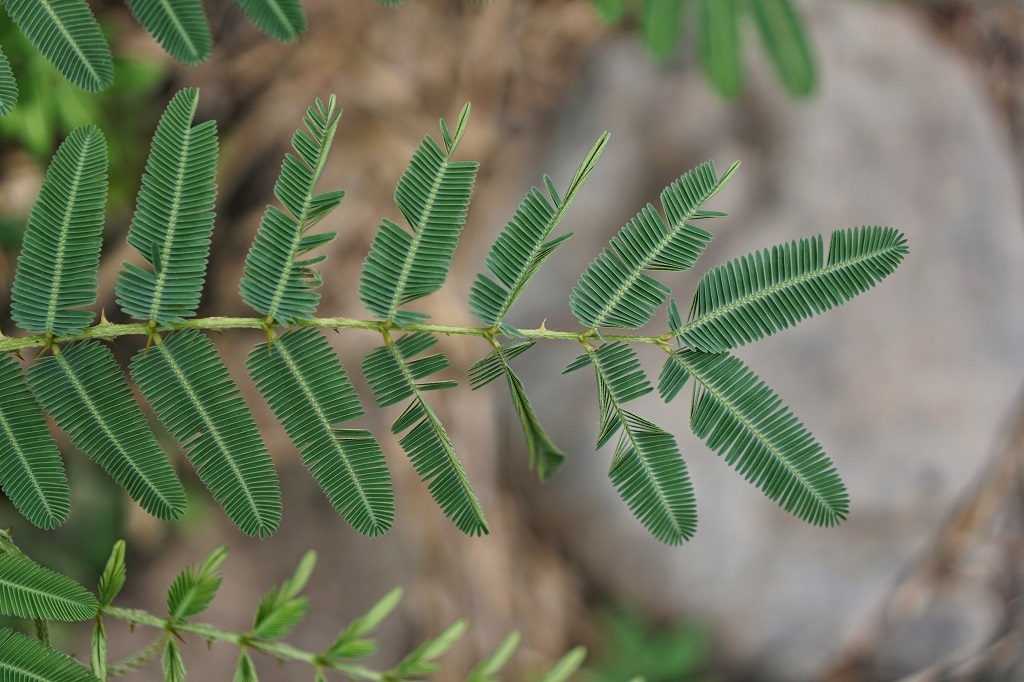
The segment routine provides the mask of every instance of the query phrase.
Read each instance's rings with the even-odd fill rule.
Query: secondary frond
[[[713,353],[723,352],[787,328],[810,316],[830,309],[869,289],[894,271],[908,251],[904,234],[890,227],[862,227],[833,231],[826,256],[821,236],[791,242],[753,253],[712,269],[700,280],[691,308],[689,321],[680,331],[681,340],[691,348]]]
[[[691,416],[691,425],[695,434],[706,440],[709,447],[723,455],[726,461],[787,511],[815,525],[832,526],[845,519],[848,513],[849,499],[845,486],[820,445],[771,389],[737,358],[728,354],[711,354],[685,350],[673,352],[672,356],[696,381]]]
[[[459,529],[470,535],[487,534],[489,530],[483,512],[446,431],[438,418],[423,396],[425,391],[449,388],[457,384],[450,381],[420,381],[447,368],[449,360],[441,353],[420,358],[412,359],[433,346],[438,339],[428,334],[419,333],[404,336],[397,341],[388,340],[386,345],[370,352],[363,360],[362,371],[380,407],[392,405],[411,397],[412,401],[392,426],[392,432],[397,434],[410,429],[399,441],[417,472],[444,513],[451,518]]]
[[[62,459],[39,406],[29,390],[19,365],[9,354],[0,358],[0,473],[0,482],[4,493],[24,516],[35,525],[47,529],[56,527],[66,520],[70,507],[70,490],[67,484]]]
[[[72,83],[90,92],[96,92],[109,86],[113,79],[113,64],[110,52],[99,25],[85,0],[0,0],[13,21],[30,42]]]
[[[269,36],[283,42],[291,42],[300,36],[306,29],[306,20],[299,0],[235,0],[237,5],[241,8],[248,18]]]
[[[310,266],[320,263],[325,257],[297,260],[302,255],[334,239],[334,233],[306,235],[306,231],[336,207],[344,196],[343,190],[316,194],[315,190],[324,169],[341,114],[336,108],[335,98],[331,97],[326,105],[320,100],[307,110],[305,121],[307,131],[298,130],[291,140],[296,155],[286,154],[275,188],[275,194],[288,213],[269,205],[247,256],[239,291],[243,301],[270,321],[283,325],[292,325],[301,320],[310,319],[319,302],[320,294],[314,290],[321,284],[320,274]]]
[[[215,596],[222,582],[220,568],[229,553],[226,547],[219,547],[206,556],[198,566],[188,566],[177,575],[168,590],[166,599],[168,615],[174,620],[180,620],[197,615],[205,611]]]
[[[47,646],[41,642],[3,627],[0,631],[0,679],[11,682],[99,682],[92,672],[70,657]]]
[[[138,22],[155,38],[162,48],[176,60],[188,66],[193,66],[205,60],[210,54],[212,47],[212,38],[209,25],[202,5],[201,0],[125,0]]]
[[[390,477],[382,451],[375,438],[366,430],[336,428],[338,424],[352,420],[365,414],[360,401],[337,355],[320,332],[311,328],[301,328],[287,333],[268,346],[257,346],[250,353],[246,365],[257,387],[282,423],[289,436],[301,451],[303,460],[333,505],[353,527],[363,534],[373,536],[386,532],[391,527],[394,517],[394,497]]]
[[[453,136],[442,118],[441,127],[444,149],[427,135],[416,150],[396,189],[395,202],[410,226],[412,234],[391,221],[384,219],[373,241],[360,277],[359,296],[367,310],[381,319],[402,324],[423,321],[425,314],[399,310],[400,306],[428,295],[439,289],[446,280],[464,223],[479,163],[471,161],[454,162],[450,159],[465,131],[469,113],[468,103],[461,113]]]
[[[93,321],[94,312],[79,309],[95,302],[107,187],[107,159],[106,144],[102,134],[95,126],[81,126],[73,130],[61,145],[47,170],[42,188],[30,214],[11,292],[12,308],[11,316],[19,327],[30,333],[44,333],[58,337],[79,333]]]
[[[570,303],[573,312],[580,323],[589,328],[608,327],[637,328],[647,323],[671,291],[667,286],[647,275],[643,271],[681,271],[692,267],[712,237],[710,233],[687,222],[691,220],[721,215],[701,211],[700,206],[717,194],[738,168],[737,162],[719,179],[713,162],[708,162],[680,177],[662,191],[661,200],[667,224],[650,203],[612,239],[610,244],[588,267],[573,290]]]
[[[186,504],[185,490],[149,428],[111,351],[96,340],[72,343],[58,352],[35,361],[28,369],[28,383],[43,407],[71,438],[73,443],[93,459],[148,512],[163,520],[172,520],[181,516]]]
[[[791,0],[755,0],[750,3],[762,42],[779,76],[789,91],[798,96],[806,96],[813,92],[817,82],[815,61],[812,55],[810,43],[799,15]]]
[[[471,387],[475,390],[485,385],[499,376],[505,375],[514,404],[527,442],[530,468],[536,470],[541,481],[545,480],[559,468],[565,459],[565,455],[552,441],[543,428],[527,396],[522,382],[510,367],[509,362],[533,346],[535,341],[532,340],[503,347],[496,347],[494,351],[470,367],[468,371]]]
[[[471,289],[469,301],[473,314],[486,326],[498,326],[511,307],[523,292],[527,284],[557,247],[571,237],[572,233],[547,241],[548,237],[564,216],[576,195],[594,168],[609,139],[607,131],[596,142],[579,167],[563,198],[559,196],[550,178],[544,175],[547,197],[535,186],[528,192],[486,256],[485,264],[493,277],[479,273]]]
[[[245,533],[265,538],[276,530],[281,516],[281,500],[277,474],[252,415],[212,342],[197,330],[184,330],[171,333],[154,346],[138,352],[131,362],[131,373],[147,400],[175,439],[181,443],[203,482],[234,523]]]
[[[42,566],[21,555],[12,553],[1,553],[0,558],[0,612],[24,618],[65,621],[82,621],[95,617],[98,604],[95,598],[81,585],[70,578]]]
[[[152,326],[172,324],[194,316],[201,296],[214,221],[215,178],[218,155],[218,144],[215,121],[210,121],[191,127],[200,96],[197,89],[189,88],[176,93],[162,116],[155,133],[137,201],[137,208],[130,226],[127,240],[145,259],[152,270],[124,262],[115,289],[118,303],[127,314]]]
[[[11,112],[17,104],[18,96],[18,87],[8,60],[4,53],[0,49],[0,116],[5,116]]]

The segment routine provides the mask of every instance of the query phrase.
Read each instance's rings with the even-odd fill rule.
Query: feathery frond
[[[171,332],[158,344],[136,354],[131,363],[131,373],[146,398],[173,436],[182,444],[202,481],[235,524],[245,533],[265,537],[276,531],[281,515],[281,503],[277,474],[252,415],[212,342],[196,329]]]
[[[167,591],[167,608],[169,616],[174,620],[180,620],[194,616],[205,611],[215,596],[222,581],[220,567],[226,558],[228,551],[226,547],[219,547],[212,552],[197,566],[188,566],[179,573]]]
[[[463,636],[469,624],[464,620],[458,620],[451,625],[438,635],[424,642],[399,662],[384,679],[398,679],[419,678],[430,675],[438,671],[441,667],[434,661],[449,650]]]
[[[163,520],[177,519],[184,510],[186,502],[184,488],[148,426],[111,351],[96,340],[70,344],[60,351],[35,361],[27,372],[29,385],[43,407],[71,438],[73,443],[93,459],[148,512]]]
[[[359,429],[340,429],[335,425],[363,416],[364,409],[337,355],[320,332],[312,328],[300,328],[287,333],[267,347],[258,345],[250,352],[246,365],[257,387],[302,453],[303,460],[333,505],[355,529],[366,535],[374,536],[387,531],[394,520],[394,498],[389,474],[381,448],[370,432]]]
[[[282,325],[291,325],[311,317],[319,302],[320,294],[314,290],[321,284],[320,274],[310,267],[326,257],[297,260],[301,255],[330,241],[336,234],[305,235],[306,231],[336,207],[344,196],[343,190],[316,194],[315,190],[324,169],[341,114],[336,108],[335,98],[331,97],[326,105],[318,99],[314,107],[308,108],[305,123],[308,132],[299,129],[291,140],[297,156],[286,154],[275,188],[275,194],[288,213],[269,205],[246,259],[243,277],[240,283],[240,293],[244,302],[269,320]]]
[[[44,333],[58,337],[79,333],[93,321],[94,312],[78,309],[95,302],[107,187],[107,156],[105,138],[95,126],[80,126],[74,130],[61,145],[47,170],[39,196],[31,212],[11,292],[12,318],[19,327],[30,333]]]
[[[720,353],[787,328],[810,316],[830,309],[869,289],[894,271],[907,253],[905,236],[895,229],[886,227],[864,227],[833,231],[826,256],[821,236],[791,242],[753,253],[712,269],[700,280],[691,308],[689,321],[678,334],[689,348],[714,353]]]
[[[178,645],[176,641],[173,637],[168,636],[165,640],[164,645],[164,651],[161,660],[164,682],[185,682],[186,678],[186,672],[183,659]]]
[[[253,627],[250,632],[253,637],[268,640],[280,639],[290,634],[294,626],[304,618],[309,605],[309,598],[298,594],[304,589],[315,566],[317,553],[309,550],[301,559],[292,578],[285,581],[278,587],[271,588],[260,601],[254,621]]]
[[[235,0],[237,5],[241,8],[248,18],[269,36],[283,42],[291,42],[300,36],[306,29],[306,19],[301,7],[300,0]]]
[[[70,509],[70,490],[67,484],[62,459],[39,406],[29,390],[19,365],[9,354],[0,359],[0,460],[0,482],[4,493],[24,516],[35,525],[47,529],[56,527],[65,521]]]
[[[90,92],[96,92],[109,86],[113,79],[113,64],[110,52],[101,30],[86,0],[0,0],[14,22],[33,45],[48,60],[72,83]]]
[[[537,682],[567,682],[572,676],[581,666],[586,656],[586,649],[580,646],[573,649],[560,659],[558,663],[542,677]]]
[[[68,656],[51,648],[36,640],[3,627],[0,631],[0,678],[7,682],[99,682],[92,672]]]
[[[650,203],[612,239],[610,245],[588,267],[573,290],[570,303],[574,316],[588,328],[609,327],[637,328],[647,323],[671,291],[667,286],[647,275],[643,271],[679,271],[691,268],[712,237],[710,233],[686,221],[721,215],[701,211],[700,206],[717,194],[737,169],[738,161],[719,179],[713,162],[708,162],[680,177],[663,191],[661,197],[667,224]]]
[[[775,67],[776,71],[788,90],[797,96],[806,96],[812,93],[817,83],[815,61],[812,56],[810,43],[798,14],[791,0],[753,0],[750,4],[758,27],[762,42]]]
[[[699,52],[702,66],[708,79],[721,96],[727,99],[733,99],[738,96],[743,86],[743,61],[739,27],[740,0],[699,0],[700,10]]]
[[[157,41],[166,52],[179,62],[189,66],[193,66],[205,60],[210,54],[212,47],[212,38],[209,25],[202,5],[201,0],[125,0],[136,19]]]
[[[194,315],[201,296],[214,221],[215,178],[218,153],[216,122],[210,121],[191,127],[199,99],[198,89],[190,88],[177,93],[166,108],[155,133],[137,201],[137,209],[130,226],[127,241],[146,259],[152,271],[124,262],[115,289],[118,304],[135,319],[149,322],[152,327],[179,322]]]
[[[101,605],[108,606],[119,593],[123,586],[127,575],[125,561],[126,543],[122,540],[118,540],[114,545],[107,562],[98,582],[97,596]]]
[[[433,346],[438,340],[430,334],[418,333],[404,336],[370,352],[363,360],[362,371],[380,407],[386,407],[412,397],[412,401],[392,426],[392,432],[397,434],[409,429],[399,442],[409,456],[414,467],[445,514],[452,519],[458,528],[469,535],[485,534],[489,532],[483,512],[451,442],[439,419],[423,397],[425,391],[449,388],[457,384],[450,381],[420,381],[447,368],[449,360],[440,353],[416,359],[412,359]]]
[[[559,196],[550,178],[544,175],[547,197],[536,187],[531,188],[491,248],[485,260],[486,267],[494,277],[479,273],[471,289],[469,301],[473,313],[484,325],[493,326],[501,324],[506,314],[525,289],[527,284],[557,247],[571,237],[571,233],[546,241],[565,214],[576,195],[594,168],[610,137],[606,131],[593,146],[577,170],[563,198]]]
[[[96,615],[97,601],[85,588],[70,578],[46,568],[21,555],[3,552],[0,556],[0,613],[16,617],[64,621],[84,621]]]
[[[546,480],[559,468],[566,456],[551,440],[544,430],[527,396],[522,382],[509,365],[510,361],[533,346],[535,341],[531,340],[503,347],[497,347],[487,356],[472,365],[468,371],[471,387],[476,390],[503,374],[506,378],[513,402],[527,441],[530,468],[536,470],[541,481]]]
[[[832,526],[846,518],[849,506],[848,494],[832,463],[820,445],[771,389],[737,358],[728,354],[711,354],[685,350],[672,352],[672,356],[696,381],[690,422],[694,433],[707,441],[708,446],[724,456],[725,461],[787,511],[815,525]]]
[[[0,49],[0,116],[5,116],[11,112],[15,107],[18,99],[18,87],[8,60],[4,53]]]
[[[499,682],[497,676],[517,649],[523,636],[517,631],[512,633],[487,657],[474,668],[467,677],[465,682]]]
[[[353,620],[342,630],[329,647],[327,655],[332,658],[339,659],[355,659],[367,656],[375,651],[375,642],[364,638],[379,626],[382,621],[399,605],[404,593],[401,587],[394,587],[363,614]]]
[[[367,310],[381,319],[401,324],[423,321],[425,314],[399,310],[400,306],[439,290],[447,277],[472,195],[478,164],[472,161],[454,162],[450,160],[465,130],[469,114],[468,103],[460,114],[454,136],[442,118],[441,127],[444,150],[429,135],[423,139],[396,188],[395,202],[410,226],[412,234],[391,221],[384,219],[373,241],[360,277],[359,296]]]

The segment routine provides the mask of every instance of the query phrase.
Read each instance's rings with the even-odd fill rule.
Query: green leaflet
[[[113,78],[113,62],[107,43],[93,14],[85,0],[0,0],[15,23],[32,44],[72,83],[90,92],[96,92],[109,86]]]
[[[648,49],[657,60],[664,62],[668,61],[673,55],[677,46],[682,28],[682,14],[684,6],[684,0],[645,0],[640,17],[642,37]]]
[[[105,139],[95,126],[81,126],[73,130],[61,145],[47,170],[42,188],[30,215],[11,292],[13,319],[20,328],[31,333],[45,333],[60,337],[79,333],[93,321],[94,312],[78,309],[95,302],[107,187],[107,156]]]
[[[394,517],[394,497],[389,472],[380,446],[369,432],[361,429],[339,429],[336,425],[362,416],[364,411],[357,395],[337,355],[320,332],[312,328],[301,328],[287,333],[268,347],[261,345],[252,350],[246,364],[254,382],[302,453],[303,460],[333,505],[353,527],[363,534],[373,536],[386,532],[392,525]]]
[[[233,682],[258,682],[258,678],[256,672],[255,665],[246,649],[243,649],[237,662]]]
[[[0,116],[5,116],[11,112],[17,104],[18,94],[18,87],[8,59],[0,49]]]
[[[691,268],[712,237],[710,233],[686,221],[721,215],[700,211],[700,206],[719,192],[739,166],[737,162],[719,179],[713,162],[708,162],[680,177],[663,191],[661,197],[667,224],[650,204],[612,238],[610,245],[590,264],[573,290],[570,303],[573,313],[582,325],[590,328],[605,327],[638,328],[647,323],[671,291],[667,286],[647,275],[643,271],[679,271]]]
[[[570,233],[549,241],[545,241],[564,216],[576,195],[594,168],[610,137],[606,131],[593,146],[577,170],[564,198],[560,198],[548,176],[544,176],[548,197],[535,187],[528,192],[486,256],[485,263],[493,277],[479,273],[471,289],[469,302],[473,313],[485,326],[496,326],[501,324],[505,315],[523,292],[528,283],[555,249],[570,237]]]
[[[399,443],[409,456],[414,467],[445,514],[452,519],[458,528],[469,535],[487,534],[489,530],[483,512],[443,425],[423,397],[423,392],[453,387],[456,383],[448,381],[419,381],[447,368],[448,360],[442,353],[412,360],[435,344],[436,338],[428,334],[421,333],[407,335],[382,347],[370,352],[363,360],[362,370],[380,407],[393,405],[412,396],[413,400],[392,426],[392,432],[397,433],[410,429]]]
[[[118,595],[124,584],[127,575],[125,561],[126,543],[122,540],[118,540],[114,545],[107,562],[98,582],[98,588],[97,593],[100,604],[104,606],[110,605],[114,598]]]
[[[66,621],[83,621],[95,616],[98,602],[86,589],[72,579],[37,564],[22,555],[4,552],[0,557],[0,613],[25,618]]]
[[[411,234],[390,220],[384,219],[373,241],[360,276],[359,296],[368,311],[381,319],[401,324],[422,321],[426,314],[399,310],[400,306],[433,293],[442,286],[447,277],[469,205],[478,166],[477,162],[454,162],[450,160],[465,130],[469,112],[468,103],[462,110],[453,137],[443,119],[441,125],[444,150],[429,135],[423,139],[396,188],[395,201],[412,230]]]
[[[271,588],[260,601],[250,634],[254,637],[264,640],[272,640],[281,639],[292,633],[293,627],[303,619],[309,606],[309,598],[298,594],[304,589],[315,566],[317,553],[309,551],[303,556],[292,578],[285,581],[278,587]]]
[[[28,368],[28,382],[44,409],[51,414],[76,445],[92,458],[148,512],[163,520],[177,519],[184,510],[186,502],[184,488],[149,428],[112,353],[96,340],[70,344],[58,353],[37,360]]]
[[[281,503],[277,474],[251,413],[211,341],[195,329],[169,333],[160,343],[136,354],[131,363],[131,373],[146,398],[173,436],[182,444],[202,481],[235,524],[246,534],[267,537],[276,530],[281,516]]]
[[[108,680],[108,654],[106,640],[106,632],[101,620],[97,618],[93,628],[93,632],[91,640],[90,663],[91,670],[94,675],[101,680]]]
[[[699,0],[700,8],[700,16],[699,49],[702,65],[709,80],[723,98],[732,99],[738,96],[743,86],[742,45],[739,38],[739,14],[741,10],[740,0]]]
[[[7,628],[1,628],[0,633],[0,678],[7,682],[99,682],[90,670],[79,664],[72,658],[22,634],[14,632]]]
[[[695,498],[687,469],[673,436],[651,423],[625,410],[622,405],[652,391],[634,349],[622,342],[603,344],[588,355],[596,373],[601,414],[598,448],[621,430],[621,434],[608,475],[624,500],[641,523],[660,541],[673,545],[680,544],[693,536],[697,524]],[[569,367],[573,369],[583,364],[578,360]]]
[[[197,566],[188,566],[177,575],[167,592],[167,608],[169,617],[174,620],[182,620],[199,614],[206,610],[218,591],[222,581],[220,568],[229,553],[226,547],[219,547],[213,551]]]
[[[707,441],[708,446],[723,455],[727,462],[787,511],[814,525],[833,526],[845,519],[848,513],[849,500],[846,488],[822,448],[774,392],[737,358],[727,354],[708,354],[695,351],[676,351],[672,355],[696,381],[690,422],[694,433]]]
[[[210,121],[191,127],[200,96],[198,90],[190,87],[176,94],[165,111],[155,133],[137,201],[137,208],[126,239],[146,260],[152,271],[124,262],[115,289],[118,303],[128,315],[156,326],[177,323],[194,316],[201,296],[214,221],[215,179],[218,151],[216,122]]]
[[[586,649],[581,646],[575,648],[568,653],[550,670],[541,678],[537,682],[567,682],[571,677],[581,666],[586,656]]]
[[[520,633],[517,631],[512,633],[486,658],[479,663],[468,675],[465,682],[499,682],[498,675],[519,646],[522,638]]]
[[[299,256],[330,241],[335,233],[305,235],[306,231],[336,207],[344,196],[343,190],[315,194],[315,189],[325,166],[341,114],[332,95],[326,106],[318,99],[313,107],[308,108],[305,123],[308,132],[299,129],[291,140],[297,156],[286,154],[275,188],[275,194],[288,213],[269,205],[247,256],[239,291],[244,302],[269,320],[284,325],[291,325],[300,320],[310,319],[319,302],[320,294],[315,291],[321,282],[319,273],[310,267],[325,257],[297,261]]]
[[[20,367],[10,354],[0,358],[0,477],[3,492],[27,519],[41,528],[54,528],[65,521],[70,509],[70,495],[60,454],[47,426],[40,407],[28,389]]]
[[[305,31],[306,21],[299,0],[235,0],[237,4],[251,21],[259,27],[263,32],[279,41],[290,42],[296,39]]]
[[[692,303],[689,322],[679,330],[679,336],[689,348],[715,353],[723,352],[787,328],[810,316],[830,309],[869,289],[894,271],[908,252],[904,234],[890,227],[863,227],[833,231],[826,256],[821,236],[791,242],[750,254],[714,268],[701,279]]]
[[[530,469],[536,469],[541,482],[545,480],[561,467],[566,455],[553,443],[544,430],[529,401],[521,381],[508,364],[514,358],[532,347],[536,341],[531,340],[502,348],[498,347],[488,355],[471,366],[468,371],[471,387],[476,390],[503,374],[506,378],[513,402],[527,441]]]
[[[163,655],[161,659],[161,665],[163,672],[164,682],[185,682],[186,678],[186,672],[183,659],[181,655],[179,646],[173,637],[169,636],[165,639]]]
[[[207,20],[200,0],[125,0],[136,18],[157,41],[165,51],[178,61],[189,66],[193,66],[205,60],[209,55],[212,48],[212,38]]]
[[[380,623],[399,605],[404,593],[401,587],[395,587],[370,608],[367,612],[351,621],[338,635],[327,650],[327,655],[332,658],[339,659],[353,659],[360,658],[370,655],[376,648],[375,640],[363,639],[380,625]]]
[[[465,620],[458,620],[451,625],[438,635],[424,642],[408,655],[393,668],[391,672],[385,675],[384,679],[397,679],[420,678],[437,672],[441,667],[434,660],[448,651],[461,637],[469,626]]]
[[[813,92],[817,83],[816,67],[810,44],[799,16],[791,0],[749,0],[752,8],[762,41],[780,78],[791,93],[798,96],[807,96]]]

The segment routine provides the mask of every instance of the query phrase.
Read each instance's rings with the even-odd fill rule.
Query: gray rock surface
[[[711,266],[759,247],[858,224],[889,224],[906,231],[912,254],[898,272],[880,287],[840,309],[738,352],[776,390],[825,446],[849,486],[853,513],[839,529],[816,529],[784,514],[688,432],[688,395],[665,407],[654,395],[635,403],[636,412],[677,434],[697,491],[701,525],[695,540],[682,548],[660,547],[630,515],[605,475],[612,451],[592,452],[596,424],[593,378],[583,372],[551,382],[574,351],[552,343],[524,364],[523,379],[556,441],[570,448],[570,462],[541,494],[539,504],[563,531],[567,550],[616,592],[669,616],[702,617],[716,628],[723,651],[770,679],[815,679],[879,602],[907,562],[929,542],[988,460],[1001,421],[1024,376],[1024,235],[1019,182],[1003,131],[967,68],[933,39],[910,11],[896,6],[834,2],[808,8],[823,75],[820,94],[808,102],[789,101],[765,66],[755,61],[745,97],[733,105],[716,100],[693,68],[658,72],[630,39],[594,58],[585,88],[553,138],[558,142],[546,167],[565,179],[600,130],[613,130],[611,146],[566,221],[577,235],[542,274],[544,296],[526,296],[512,324],[574,329],[566,300],[576,277],[618,227],[681,172],[710,157],[722,168],[738,157],[744,162],[739,174],[710,207],[731,213],[713,226],[717,238],[694,272],[668,278],[685,309],[700,274]],[[936,630],[951,637],[963,628],[956,608],[937,612]],[[661,359],[647,352],[648,371],[655,376]]]

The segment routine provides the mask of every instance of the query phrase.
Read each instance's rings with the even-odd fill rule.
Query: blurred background
[[[839,529],[815,529],[780,511],[689,433],[686,402],[664,405],[652,394],[636,404],[637,412],[677,434],[694,480],[701,519],[696,539],[681,548],[662,547],[633,518],[606,476],[612,448],[593,452],[598,411],[590,375],[556,376],[575,352],[568,344],[544,343],[519,364],[535,407],[570,461],[547,485],[536,483],[504,389],[446,391],[435,400],[491,522],[490,537],[465,538],[442,516],[386,427],[398,413],[373,409],[366,423],[382,441],[396,482],[396,527],[382,539],[360,538],[334,513],[245,375],[241,360],[259,337],[236,332],[215,339],[254,409],[283,478],[284,516],[280,531],[265,542],[246,538],[229,523],[193,476],[188,515],[176,524],[161,524],[121,497],[84,454],[65,450],[74,496],[69,524],[47,535],[35,533],[6,505],[1,516],[31,556],[93,584],[114,539],[129,540],[129,582],[121,602],[158,610],[174,573],[222,543],[230,548],[225,582],[208,619],[242,631],[264,589],[288,576],[306,548],[320,552],[311,615],[294,639],[315,649],[395,584],[408,589],[402,612],[382,632],[382,662],[460,617],[469,617],[472,630],[446,659],[447,679],[456,679],[514,628],[523,631],[526,644],[513,663],[524,677],[580,642],[592,651],[586,680],[613,682],[644,674],[648,680],[1024,680],[1024,402],[1024,3],[992,0],[825,1],[797,3],[812,46],[817,84],[803,97],[779,81],[750,21],[743,24],[743,86],[731,91],[703,75],[692,21],[669,40],[632,19],[603,21],[589,0],[415,0],[393,9],[369,0],[304,0],[310,30],[298,43],[281,46],[259,33],[228,0],[206,0],[216,42],[211,59],[192,70],[173,63],[131,18],[122,2],[93,2],[119,56],[114,87],[89,96],[64,82],[3,23],[0,38],[21,79],[22,103],[0,126],[0,287],[6,297],[21,233],[49,156],[71,125],[99,124],[111,144],[112,193],[100,299],[114,322],[113,286],[151,132],[168,99],[182,86],[201,87],[199,118],[218,120],[222,146],[216,229],[203,314],[246,315],[236,290],[242,263],[295,128],[313,98],[336,94],[345,112],[321,188],[345,188],[349,195],[323,226],[342,235],[330,245],[320,315],[364,316],[355,292],[359,268],[381,217],[399,218],[390,195],[419,139],[470,100],[474,110],[460,156],[482,161],[476,196],[447,287],[423,304],[439,323],[473,325],[466,299],[487,250],[524,192],[548,171],[562,188],[600,132],[611,130],[612,142],[560,228],[577,234],[549,263],[509,320],[515,326],[576,329],[567,303],[573,283],[614,232],[680,174],[707,159],[744,166],[709,208],[729,212],[697,269],[665,280],[684,303],[708,267],[763,246],[855,225],[892,225],[906,232],[912,254],[892,278],[854,302],[738,353],[775,389],[825,446],[850,489],[853,513]],[[191,641],[183,651],[194,680],[229,680],[236,651]],[[479,340],[445,339],[454,379],[487,350]],[[374,340],[351,331],[332,338],[351,373]],[[306,670],[259,661],[262,680],[305,679]],[[67,646],[87,653],[87,638],[68,631]],[[139,346],[127,338],[117,348],[125,359]]]

